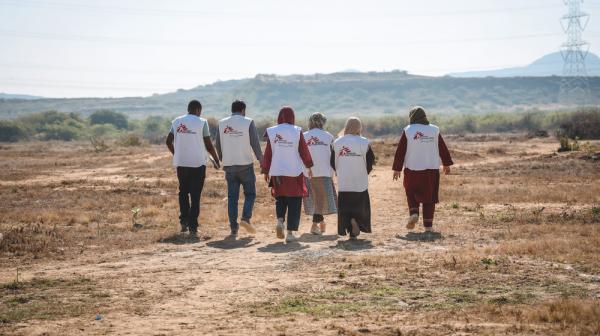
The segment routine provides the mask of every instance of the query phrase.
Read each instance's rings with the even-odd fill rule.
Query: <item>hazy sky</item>
[[[0,92],[33,94],[54,97],[111,96],[135,96],[162,93],[227,79],[251,77],[258,73],[291,74],[327,73],[350,69],[365,71],[385,71],[401,69],[417,74],[442,75],[450,72],[499,68],[528,64],[540,56],[557,50],[565,39],[558,19],[567,11],[562,0],[393,0],[348,1],[307,0],[291,1],[277,0],[159,1],[123,0],[0,0]],[[600,52],[600,0],[586,0],[582,8],[592,16],[584,37],[591,44],[591,52]]]

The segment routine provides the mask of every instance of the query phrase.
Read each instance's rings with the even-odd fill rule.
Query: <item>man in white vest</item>
[[[193,99],[188,105],[188,113],[173,120],[170,132],[167,137],[166,144],[173,156],[173,166],[176,167],[179,186],[180,223],[182,232],[189,232],[191,237],[197,238],[198,218],[200,210],[200,198],[204,183],[206,171],[206,164],[209,159],[209,152],[214,160],[215,166],[219,167],[219,161],[211,141],[209,129],[207,121],[200,117],[202,109],[201,103]]]
[[[222,160],[228,188],[228,213],[231,233],[228,239],[236,239],[240,225],[248,232],[254,235],[256,231],[251,222],[253,208],[256,197],[256,178],[254,170],[254,157],[260,162],[263,155],[254,121],[246,116],[246,105],[242,100],[237,100],[232,103],[231,109],[232,115],[219,121],[219,125],[216,140],[216,148],[219,156]],[[244,189],[245,198],[240,223],[238,223],[238,206],[240,186]]]

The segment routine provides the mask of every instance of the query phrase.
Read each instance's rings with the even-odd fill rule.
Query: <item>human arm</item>
[[[330,146],[331,153],[330,158],[330,163],[331,167],[335,172],[336,170],[336,163],[335,159],[336,155],[333,146]]]
[[[403,132],[399,142],[397,148],[394,159],[393,168],[394,173],[393,180],[398,180],[401,174],[403,167],[406,153],[407,149],[407,139],[405,133]]]
[[[368,150],[366,156],[366,165],[368,174],[370,174],[373,169],[373,165],[375,164],[375,159],[376,159],[373,151],[372,150],[371,146],[369,144]]]
[[[453,162],[449,151],[441,134],[438,137],[438,148],[440,156],[443,166],[443,171],[445,175],[450,174],[451,169],[449,168],[454,164]]]
[[[220,162],[219,157],[218,157],[210,137],[210,132],[208,127],[208,123],[204,123],[203,134],[203,139],[205,147],[208,152],[212,157],[215,163],[216,169],[220,168]]]
[[[308,170],[309,177],[313,178],[312,177],[312,169],[311,169],[314,165],[308,146],[302,133],[300,133],[299,149],[299,153],[302,160],[305,166]]]
[[[269,172],[272,160],[272,150],[270,142],[267,138],[267,144],[263,158],[261,162],[261,172],[264,176],[266,182],[268,183],[269,179]]]
[[[215,139],[215,146],[218,156],[220,160],[223,160],[223,156],[222,151],[220,137],[220,129],[217,125],[217,133]]]
[[[258,161],[261,162],[263,157],[263,155],[262,150],[257,131],[254,121],[252,121],[250,125],[249,131],[250,143],[254,153]]]
[[[166,141],[166,145],[171,153],[174,155],[174,135],[171,131],[167,136]]]

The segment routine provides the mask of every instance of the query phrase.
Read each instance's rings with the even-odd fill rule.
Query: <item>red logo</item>
[[[417,140],[425,136],[422,132],[419,131],[418,130],[413,138],[413,140]]]
[[[313,136],[307,141],[307,144],[308,146],[312,146],[317,145],[320,141],[319,137]]]
[[[347,156],[351,153],[351,149],[345,146],[344,145],[340,151],[339,156]]]
[[[184,124],[180,124],[177,128],[177,130],[176,128],[177,133],[184,133],[188,132],[188,129],[186,125]]]
[[[224,130],[224,134],[228,134],[233,132],[235,130],[230,126],[228,125]]]
[[[284,141],[284,139],[280,134],[276,134],[274,141],[274,143],[278,143],[279,142]]]

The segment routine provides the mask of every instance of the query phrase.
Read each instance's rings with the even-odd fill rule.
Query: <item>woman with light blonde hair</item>
[[[345,236],[348,232],[351,240],[356,240],[360,232],[371,233],[371,216],[370,199],[368,191],[368,175],[372,170],[375,161],[375,157],[368,140],[362,136],[362,124],[359,118],[350,117],[347,121],[342,135],[333,144],[332,164],[335,168],[338,180],[338,235]]]

